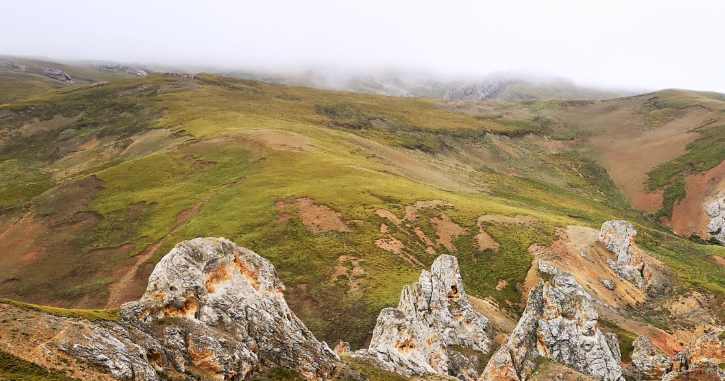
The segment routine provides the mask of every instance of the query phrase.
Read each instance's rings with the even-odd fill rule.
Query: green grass
[[[57,372],[50,371],[39,366],[4,352],[0,351],[0,380],[11,381],[77,381],[77,380]]]
[[[45,313],[56,316],[63,317],[85,319],[91,321],[100,321],[98,320],[113,321],[118,320],[118,310],[92,309],[70,309],[48,306],[26,303],[18,301],[6,299],[0,299],[0,303],[3,303],[15,306],[21,308]]]
[[[118,266],[127,266],[135,259],[99,250],[131,246],[130,257],[159,241],[161,246],[150,263],[155,263],[179,241],[200,236],[224,236],[258,253],[273,262],[286,285],[287,301],[318,338],[333,343],[342,338],[360,349],[368,338],[381,308],[396,305],[403,286],[415,281],[423,269],[375,246],[382,221],[374,212],[381,207],[401,216],[405,207],[422,200],[441,200],[454,205],[444,212],[469,232],[455,241],[467,292],[482,297],[491,296],[508,309],[518,312],[521,300],[519,287],[530,265],[529,245],[551,243],[556,228],[572,224],[595,226],[612,217],[625,217],[652,229],[652,224],[629,208],[604,171],[582,153],[553,154],[515,136],[538,125],[486,120],[448,111],[431,100],[384,97],[288,87],[203,75],[195,79],[160,76],[115,82],[96,88],[66,89],[0,108],[11,116],[0,123],[2,130],[19,136],[22,125],[45,121],[37,131],[14,142],[0,144],[0,164],[9,168],[8,183],[0,186],[2,205],[30,205],[27,210],[50,232],[41,239],[52,250],[30,266],[10,267],[17,282],[3,284],[1,296],[72,306],[90,297],[101,304]],[[687,284],[721,291],[721,275],[711,268],[697,273],[710,257],[675,239],[650,245],[682,274]],[[280,224],[276,202],[291,202],[305,196],[340,213],[351,231],[312,234],[296,216]],[[528,215],[540,221],[530,225],[489,224],[485,228],[500,245],[498,253],[480,252],[473,246],[477,217],[483,214]],[[349,293],[345,283],[331,279],[341,255],[359,257],[365,273],[360,294]],[[413,238],[398,230],[396,235],[426,267],[434,260]],[[114,319],[112,311],[56,310],[51,313],[90,318]],[[151,132],[165,131],[169,134],[149,150],[132,150]],[[493,159],[467,155],[470,149],[491,147],[502,144]],[[199,212],[184,224],[176,220],[180,213],[198,204]],[[425,212],[420,226],[433,239],[434,235]],[[558,106],[546,103],[537,106],[542,115]],[[91,222],[78,223],[78,215],[93,215]],[[509,286],[496,291],[498,280],[506,280]],[[38,289],[48,289],[55,286],[39,300]],[[521,155],[507,155],[507,147]]]
[[[54,181],[43,169],[41,165],[28,163],[13,159],[0,161],[0,209],[15,207],[21,205],[50,188],[54,185]]]

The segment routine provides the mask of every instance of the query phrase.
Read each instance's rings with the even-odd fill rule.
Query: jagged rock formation
[[[707,227],[711,237],[720,243],[725,245],[725,196],[720,196],[705,205],[705,211],[710,220]]]
[[[328,379],[341,369],[337,355],[324,343],[320,343],[288,307],[282,293],[284,288],[271,263],[253,252],[222,238],[198,238],[180,243],[159,262],[150,277],[147,289],[141,300],[122,305],[120,321],[99,323],[47,316],[65,333],[53,338],[46,346],[45,350],[58,352],[77,361],[92,365],[120,380],[153,380],[202,376],[206,379],[231,380],[247,379],[257,370],[267,367],[284,367],[294,369],[307,379]]]
[[[407,376],[428,374],[451,375],[464,380],[475,380],[480,372],[476,364],[491,350],[492,334],[488,319],[473,309],[464,290],[456,257],[441,254],[433,263],[430,271],[422,271],[418,282],[404,288],[397,308],[385,308],[379,314],[369,348],[355,352],[354,356],[369,360],[384,369]]]
[[[626,221],[618,220],[604,222],[601,228],[599,236],[599,241],[607,247],[607,249],[617,256],[616,260],[610,260],[609,265],[619,276],[631,282],[640,288],[644,288],[644,263],[636,254],[632,249],[632,245],[637,232],[633,225]]]
[[[622,220],[605,221],[601,228],[598,239],[608,250],[616,255],[616,260],[609,259],[608,263],[617,275],[645,291],[650,296],[660,296],[669,292],[672,286],[670,278],[667,274],[664,267],[633,244],[638,232],[630,222]]]
[[[667,355],[654,345],[649,337],[645,336],[640,336],[633,342],[633,350],[631,355],[632,363],[640,377],[646,379],[659,379],[665,374],[672,370],[672,362]]]
[[[539,267],[542,277],[550,280],[540,282],[538,286],[530,292],[526,308],[519,322],[506,343],[499,348],[487,365],[480,379],[481,381],[508,380],[522,381],[529,378],[536,366],[538,357],[549,358],[600,380],[623,381],[619,346],[615,336],[603,333],[598,327],[598,316],[591,297],[574,279],[572,275],[561,272],[548,263],[541,260]]]
[[[672,371],[662,377],[662,381],[684,381],[689,380],[712,381],[720,381],[725,380],[725,331],[721,328],[697,338],[682,351],[675,356]]]

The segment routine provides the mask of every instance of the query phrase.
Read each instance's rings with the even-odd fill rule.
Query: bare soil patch
[[[453,243],[456,238],[467,233],[467,229],[460,226],[451,220],[447,215],[442,213],[439,217],[434,217],[430,220],[434,227],[438,238],[437,242],[444,247],[450,252],[457,252],[457,249]]]
[[[672,231],[681,236],[688,237],[693,234],[697,235],[704,239],[709,239],[709,233],[707,230],[707,226],[709,219],[704,210],[704,205],[710,197],[714,196],[719,192],[725,189],[725,162],[703,173],[689,176],[686,179],[686,194],[685,198],[676,204],[673,209],[671,221]]]
[[[479,224],[479,232],[474,238],[478,250],[482,252],[487,250],[491,250],[495,252],[499,249],[500,245],[485,231],[483,226]]]
[[[344,255],[339,257],[333,273],[330,279],[334,282],[342,279],[348,285],[348,289],[347,293],[352,296],[361,296],[364,279],[367,274],[362,265],[363,260],[361,258]]]
[[[589,139],[588,143],[595,151],[600,161],[619,188],[623,191],[635,208],[648,212],[655,212],[662,207],[662,194],[646,192],[647,173],[658,165],[680,156],[686,152],[686,145],[699,136],[693,130],[709,120],[711,112],[701,109],[689,109],[680,117],[655,128],[647,128],[642,121],[636,122],[639,118],[624,111],[624,115],[610,115],[611,119],[599,121],[610,125],[602,125],[599,134]],[[629,117],[629,122],[622,119]]]
[[[314,233],[319,233],[332,231],[341,232],[347,232],[351,231],[341,217],[341,214],[333,210],[326,206],[315,204],[313,200],[309,198],[300,198],[296,200],[295,204],[299,212],[300,217],[303,223],[308,229]]]

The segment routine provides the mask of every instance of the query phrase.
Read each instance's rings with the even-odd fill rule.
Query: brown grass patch
[[[538,222],[535,218],[528,216],[522,215],[510,216],[494,214],[486,214],[479,217],[477,222],[480,227],[484,223],[516,224],[528,225]]]
[[[309,151],[313,148],[310,138],[293,132],[287,131],[264,129],[260,129],[258,130],[252,130],[248,135],[250,139],[260,143],[274,150],[293,151]]]

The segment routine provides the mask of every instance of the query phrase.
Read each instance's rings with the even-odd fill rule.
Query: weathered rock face
[[[201,362],[211,370],[224,374],[240,369],[251,371],[261,363],[269,363],[298,370],[307,377],[326,376],[334,369],[335,354],[324,344],[320,343],[287,306],[282,292],[284,288],[270,262],[251,251],[237,246],[225,239],[203,238],[180,243],[157,264],[149,279],[148,289],[140,300],[122,306],[123,319],[146,329],[157,326],[166,318],[181,318],[185,323],[172,328],[166,327],[162,334],[162,340],[168,343],[181,344],[183,338],[192,338],[178,354],[195,362]],[[173,365],[183,367],[191,365],[186,360]]]
[[[158,263],[150,277],[147,290],[140,300],[122,305],[120,322],[88,322],[63,324],[65,331],[72,328],[74,334],[58,335],[51,347],[74,359],[91,364],[118,379],[129,380],[185,379],[201,376],[205,379],[230,380],[248,379],[257,370],[267,367],[284,367],[294,369],[308,379],[328,379],[340,370],[338,357],[323,343],[319,342],[287,306],[282,293],[283,287],[271,263],[249,250],[242,248],[223,238],[199,238],[180,243]]]
[[[621,220],[605,221],[601,228],[598,239],[607,249],[616,255],[616,260],[609,260],[608,265],[618,275],[643,290],[651,297],[655,297],[670,293],[672,286],[672,282],[665,269],[660,263],[643,252],[634,243],[637,232],[631,223]]]
[[[466,380],[476,379],[481,370],[476,368],[480,358],[489,352],[492,341],[492,332],[488,319],[473,309],[465,293],[456,257],[441,254],[434,262],[430,271],[423,271],[418,282],[403,289],[398,307],[383,309],[379,314],[370,345],[368,349],[355,352],[354,356],[371,360],[384,369],[408,376],[430,374],[451,375]]]
[[[633,351],[631,355],[633,365],[641,378],[646,379],[659,379],[665,374],[672,370],[672,362],[665,353],[658,348],[654,346],[649,337],[645,336],[640,336],[633,342]]]
[[[711,237],[725,246],[725,195],[713,200],[705,205],[705,211],[710,220],[707,227]]]
[[[633,225],[626,221],[618,220],[604,222],[601,228],[599,236],[599,241],[607,247],[607,249],[617,256],[616,260],[610,260],[609,265],[619,276],[631,282],[640,288],[644,288],[644,263],[637,256],[632,249],[632,245],[637,232]]]
[[[542,282],[530,292],[526,308],[522,317],[506,343],[496,352],[486,367],[481,377],[482,381],[501,380],[526,380],[535,368],[537,358],[543,356],[601,380],[624,380],[620,364],[621,358],[616,337],[604,334],[598,327],[598,315],[595,309],[590,295],[575,281],[572,275],[561,272],[546,262],[540,261],[539,270],[548,281]]]
[[[701,336],[689,345],[681,352],[676,355],[673,364],[673,371],[665,375],[662,379],[664,381],[695,380],[710,381],[720,381],[725,380],[725,343],[725,330],[720,329]]]

